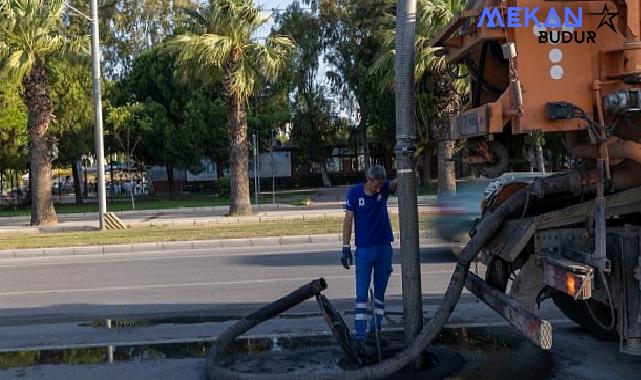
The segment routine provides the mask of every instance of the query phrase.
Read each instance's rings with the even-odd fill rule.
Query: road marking
[[[218,282],[202,282],[175,284],[158,284],[127,286],[119,286],[77,289],[40,290],[5,292],[0,292],[0,296],[32,295],[53,294],[86,293],[115,291],[138,290],[161,289],[193,287],[208,287],[215,286],[238,285],[268,284],[282,282],[309,282],[314,277],[301,277],[297,278],[261,279],[236,281]],[[342,276],[329,276],[323,277],[327,280],[342,279],[354,279],[354,274]],[[453,273],[451,270],[444,270],[442,271],[422,271],[421,274]],[[393,273],[391,277],[400,277],[401,273]]]

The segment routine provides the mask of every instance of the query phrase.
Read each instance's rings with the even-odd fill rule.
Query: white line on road
[[[299,278],[260,279],[250,280],[219,282],[202,282],[175,284],[156,284],[129,286],[118,286],[94,288],[76,289],[40,290],[26,291],[0,292],[0,296],[32,295],[82,293],[115,291],[138,290],[175,288],[192,287],[207,287],[214,286],[237,285],[263,284],[283,282],[300,281],[311,281],[311,277],[301,277]],[[353,279],[354,275],[344,276],[326,276],[325,279]],[[451,273],[451,270],[442,271],[422,271],[423,274]],[[393,273],[391,277],[400,277],[401,273]]]

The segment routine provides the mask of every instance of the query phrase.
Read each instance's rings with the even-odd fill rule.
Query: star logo
[[[601,12],[602,18],[597,28],[597,30],[604,26],[606,26],[616,33],[617,33],[616,27],[615,26],[613,20],[617,15],[618,17],[618,12],[609,12],[609,10],[606,3],[604,7],[602,14]]]

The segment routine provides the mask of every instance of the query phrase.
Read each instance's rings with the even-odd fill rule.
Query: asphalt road
[[[261,304],[267,303],[284,295],[315,278],[324,277],[329,285],[326,295],[341,307],[352,308],[354,293],[354,271],[342,268],[339,261],[340,252],[335,245],[300,246],[152,252],[119,255],[18,259],[8,259],[0,262],[0,325],[33,321],[55,321],[122,316],[138,316],[185,315],[204,312],[225,315],[243,314]],[[427,247],[421,250],[422,264],[423,293],[426,298],[439,297],[444,292],[456,260],[449,248]],[[387,294],[390,305],[400,303],[401,285],[400,254],[395,251],[394,268]]]
[[[181,336],[195,340],[206,339],[230,325],[234,321],[214,322],[181,325],[166,324],[136,329],[129,328],[110,330],[83,327],[76,321],[109,317],[149,317],[210,314],[224,316],[243,315],[315,278],[325,277],[330,285],[326,293],[340,311],[350,310],[353,304],[353,270],[347,271],[339,265],[339,250],[334,245],[315,245],[266,248],[150,252],[118,255],[1,260],[0,265],[0,322],[1,346],[36,347],[49,344],[92,345],[124,345],[130,339],[142,341],[166,338],[171,341]],[[523,347],[537,358],[543,355],[550,366],[548,379],[637,379],[641,369],[641,360],[620,355],[617,342],[599,342],[569,322],[559,320],[559,313],[550,310],[548,302],[547,316],[555,321],[555,342],[549,354],[542,353],[528,343]],[[184,379],[201,379],[203,371],[203,359],[173,360],[167,359],[114,364],[107,366],[41,365],[0,370],[0,379],[24,378],[29,379],[145,379],[149,378]],[[446,287],[456,260],[448,248],[432,246],[421,249],[423,293],[428,316],[435,309]],[[475,302],[473,296],[464,294],[453,315],[454,319],[463,320],[498,321],[497,316],[481,303]],[[402,311],[401,300],[400,256],[397,250],[386,300],[389,309]],[[275,331],[284,327],[298,330],[323,326],[320,317],[306,317],[301,319],[281,319],[265,323],[266,330]],[[317,306],[309,301],[292,311],[298,313],[317,313]],[[500,362],[505,367],[523,353],[508,353]],[[516,360],[512,369],[519,377],[506,376],[502,378],[522,378],[523,370]]]

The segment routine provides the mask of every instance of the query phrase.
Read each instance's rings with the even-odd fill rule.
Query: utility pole
[[[418,217],[416,183],[414,156],[416,149],[415,105],[414,92],[414,56],[416,9],[416,0],[398,0],[397,7],[395,74],[396,82],[396,137],[397,143],[395,149],[397,170],[400,226],[400,238],[402,261],[402,285],[404,312],[405,317],[404,324],[405,338],[408,343],[414,340],[423,328],[422,295],[418,231]],[[414,365],[419,369],[422,362],[418,358]]]
[[[99,25],[97,0],[91,0],[90,4],[91,8],[91,16],[92,34],[91,39],[92,61],[93,94],[94,108],[94,126],[95,148],[97,159],[97,193],[99,209],[99,226],[102,231],[105,226],[104,220],[104,216],[107,210],[106,205],[104,155],[104,146],[102,116],[100,72],[100,60],[101,58],[99,40]]]
[[[255,132],[252,136],[254,161],[253,169],[254,173],[254,183],[255,201],[255,205],[258,206],[259,199],[258,180],[258,165],[257,160],[258,162],[257,153],[258,148],[257,143],[257,138]]]

